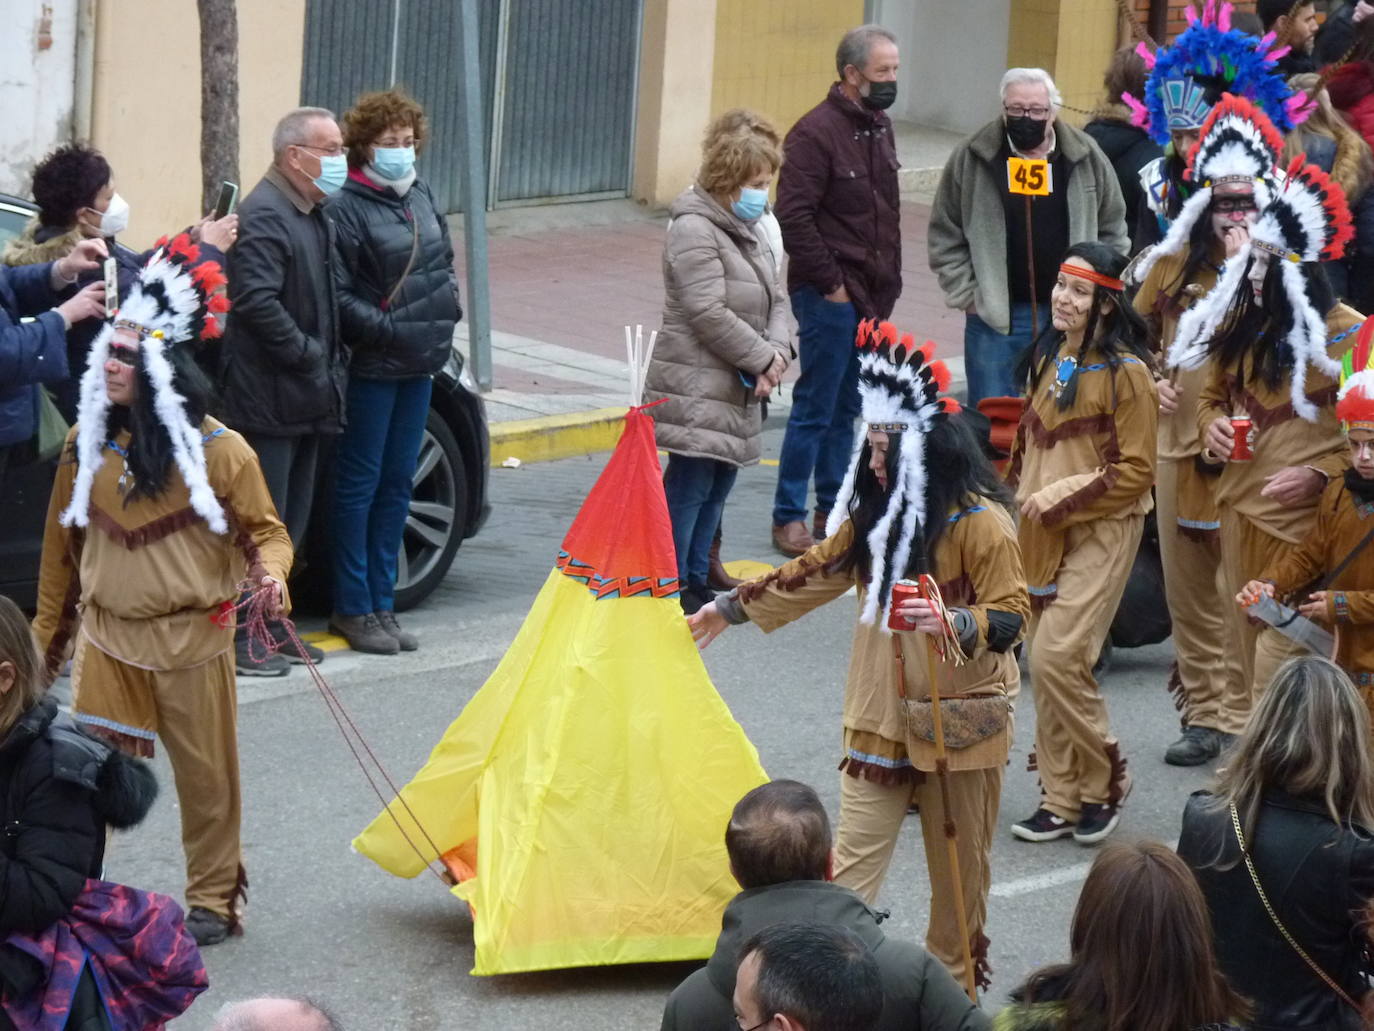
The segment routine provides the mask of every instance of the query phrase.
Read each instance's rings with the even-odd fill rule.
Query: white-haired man
[[[1038,68],[1010,68],[1001,82],[1002,115],[961,143],[950,156],[937,189],[928,231],[929,261],[950,307],[966,311],[965,362],[970,406],[987,397],[1018,395],[1012,373],[1019,355],[1049,320],[1049,298],[1063,254],[1072,243],[1095,239],[1125,254],[1129,247],[1124,202],[1110,162],[1088,135],[1058,119],[1061,98],[1049,74]]]

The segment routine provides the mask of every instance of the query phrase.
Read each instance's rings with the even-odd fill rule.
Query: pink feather
[[[1190,5],[1185,10],[1185,18],[1190,26],[1194,24],[1198,21],[1198,15],[1196,10]]]
[[[1136,53],[1142,60],[1147,70],[1153,70],[1156,63],[1156,53],[1150,49],[1143,40],[1136,45]]]
[[[1306,120],[1316,109],[1316,102],[1305,92],[1299,92],[1285,100],[1285,108],[1292,123],[1296,125]]]
[[[1216,12],[1216,0],[1205,0],[1204,9],[1202,15],[1202,22],[1204,26],[1215,24]]]
[[[1120,96],[1123,102],[1132,112],[1130,120],[1131,124],[1142,128],[1147,125],[1149,118],[1148,110],[1141,102],[1128,93],[1124,93]]]
[[[1271,31],[1261,37],[1256,48],[1257,53],[1263,53],[1276,41],[1276,33]]]
[[[1264,57],[1267,64],[1275,64],[1285,56],[1289,54],[1291,50],[1290,46],[1286,45],[1272,50]]]
[[[1234,9],[1234,5],[1228,2],[1224,2],[1221,7],[1217,25],[1218,29],[1224,33],[1230,32],[1232,25],[1232,13]]]

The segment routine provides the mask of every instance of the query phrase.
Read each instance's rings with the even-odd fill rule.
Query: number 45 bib
[[[1008,160],[1008,183],[1009,193],[1028,196],[1048,196],[1052,191],[1052,170],[1047,159],[1030,159],[1011,156]]]

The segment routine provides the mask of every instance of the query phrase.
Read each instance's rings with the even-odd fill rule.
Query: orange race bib
[[[1052,191],[1052,178],[1049,163],[1046,159],[1029,159],[1012,156],[1008,158],[1008,183],[1009,193],[1028,196],[1048,196]]]

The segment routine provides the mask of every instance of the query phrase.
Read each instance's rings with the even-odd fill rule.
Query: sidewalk
[[[624,326],[642,325],[646,335],[660,325],[663,296],[661,256],[667,213],[651,213],[627,200],[495,211],[489,215],[489,271],[493,332],[493,389],[484,395],[493,436],[493,465],[513,455],[526,461],[610,448],[618,434],[619,418],[628,402],[628,375],[625,359]],[[956,390],[962,388],[962,314],[947,309],[926,260],[926,233],[930,211],[927,192],[905,193],[901,209],[904,289],[891,318],[902,329],[937,342],[937,354],[951,363]],[[955,137],[909,129],[902,149],[904,189],[933,190],[938,164]],[[564,434],[589,424],[594,431],[552,451],[529,445],[543,435]],[[770,411],[786,418],[795,367]],[[461,277],[464,271],[460,217],[453,227]]]

